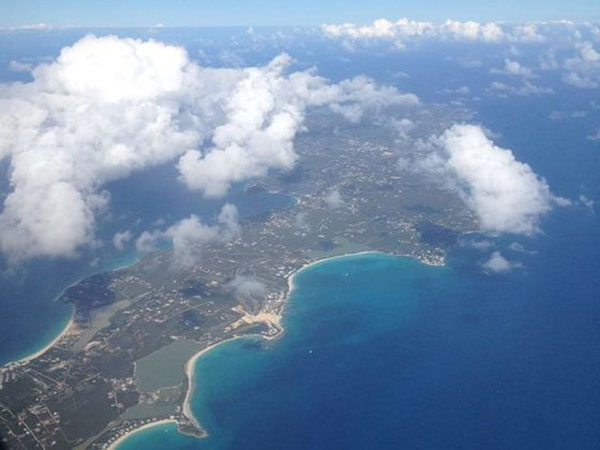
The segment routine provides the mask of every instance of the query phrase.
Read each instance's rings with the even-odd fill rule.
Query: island
[[[456,195],[418,175],[400,171],[397,162],[402,153],[412,151],[412,140],[397,141],[392,130],[366,123],[348,124],[319,109],[306,118],[309,131],[296,138],[298,164],[292,172],[274,174],[246,187],[245,196],[267,191],[289,195],[292,200],[287,207],[242,219],[240,237],[232,241],[203,246],[199,262],[191,266],[178,264],[171,249],[158,250],[148,254],[132,266],[92,276],[66,289],[59,300],[74,305],[73,319],[67,329],[47,349],[25,360],[9,363],[0,369],[0,435],[9,449],[106,449],[131,431],[153,423],[176,422],[180,431],[203,438],[207,433],[193,416],[188,406],[193,386],[193,358],[226,340],[252,335],[273,339],[286,334],[281,322],[294,273],[306,265],[332,256],[371,251],[412,256],[428,264],[443,265],[447,249],[455,244],[460,233],[477,229],[477,220]],[[438,132],[461,115],[434,105],[420,112],[417,130],[424,137]]]

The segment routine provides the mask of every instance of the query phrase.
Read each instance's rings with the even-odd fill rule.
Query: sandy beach
[[[75,312],[75,308],[73,306],[71,313],[70,318],[67,324],[63,329],[54,339],[41,349],[25,357],[18,360],[14,361],[14,363],[25,363],[35,359],[41,356],[57,343],[59,340],[69,332],[74,323]]]
[[[255,322],[263,322],[275,324],[280,331],[272,336],[267,336],[259,334],[251,335],[238,336],[215,343],[205,348],[197,353],[185,363],[185,371],[188,382],[188,388],[182,409],[183,414],[200,430],[202,430],[204,437],[208,436],[207,431],[203,429],[196,418],[192,413],[190,405],[194,390],[195,376],[194,370],[197,360],[205,354],[220,345],[237,339],[258,337],[269,340],[279,337],[283,333],[284,329],[281,323],[281,313],[277,315],[273,313],[260,313],[256,315],[248,315],[241,318],[248,323]],[[288,300],[295,287],[294,279],[297,274],[308,268],[328,261],[350,257],[365,254],[376,254],[382,252],[372,251],[363,251],[349,254],[334,256],[317,260],[306,264],[290,273],[287,277],[288,285],[288,290],[283,300]]]
[[[197,353],[185,363],[185,372],[188,382],[188,387],[182,410],[183,415],[201,431],[203,437],[207,437],[208,435],[207,431],[203,429],[191,410],[191,400],[194,391],[195,375],[194,371],[196,362],[199,358],[211,350],[220,345],[237,339],[243,338],[248,336],[240,336],[224,340],[210,345]]]
[[[186,395],[182,407],[182,413],[197,429],[200,433],[202,437],[208,437],[208,432],[201,425],[191,410],[191,400],[194,392],[195,382],[195,366],[198,359],[219,345],[238,339],[258,337],[262,339],[271,340],[276,338],[283,334],[284,328],[281,324],[282,312],[278,313],[270,313],[264,312],[253,315],[249,314],[244,311],[237,311],[245,315],[239,320],[248,323],[263,322],[268,324],[275,325],[278,330],[276,334],[269,336],[258,334],[252,334],[237,336],[214,343],[201,350],[192,356],[185,364],[185,372],[188,384]],[[301,272],[313,266],[334,260],[368,254],[382,254],[382,252],[374,251],[362,251],[360,252],[352,253],[334,256],[316,260],[305,264],[298,269],[291,272],[287,275],[287,279],[288,289],[281,300],[285,304],[295,288],[295,277]],[[115,440],[108,448],[108,450],[115,450],[119,444],[130,435],[145,429],[165,423],[173,422],[177,423],[176,420],[166,419],[144,425],[129,432]],[[284,311],[282,307],[280,311]]]
[[[334,260],[357,256],[361,255],[372,254],[384,254],[383,252],[371,250],[367,250],[365,251],[357,252],[323,258],[309,263],[304,264],[301,268],[292,272],[288,275],[288,291],[286,295],[286,301],[291,294],[295,288],[294,280],[297,275],[310,267],[314,266]]]
[[[118,438],[107,447],[107,450],[114,450],[125,440],[131,435],[149,428],[166,424],[171,423],[177,423],[177,421],[173,419],[163,419],[150,423],[146,424],[131,431],[124,434]]]

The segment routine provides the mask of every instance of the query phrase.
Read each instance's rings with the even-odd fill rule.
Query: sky
[[[442,21],[446,19],[487,21],[486,20],[515,22],[565,19],[580,21],[600,19],[600,0],[594,0],[476,0],[447,1],[437,0],[313,0],[255,0],[251,1],[231,0],[127,0],[52,0],[0,0],[0,27],[17,27],[40,24],[58,27],[89,27],[96,26],[117,27],[161,25],[168,26],[262,26],[319,25],[325,23],[356,22],[369,22],[382,16],[391,19],[406,17],[415,20]]]

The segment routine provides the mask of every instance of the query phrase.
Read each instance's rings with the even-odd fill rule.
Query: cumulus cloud
[[[224,66],[229,67],[242,67],[246,64],[242,57],[233,51],[227,49],[223,49],[225,50],[220,51],[218,55],[219,60]]]
[[[415,124],[412,120],[405,118],[399,120],[394,118],[392,118],[390,122],[399,140],[404,140],[408,139],[411,131],[415,128]]]
[[[215,129],[212,140],[214,146],[207,151],[191,150],[184,154],[178,165],[183,181],[192,189],[200,190],[207,197],[217,197],[225,194],[233,182],[264,176],[271,169],[290,169],[295,164],[297,157],[293,145],[294,138],[301,128],[307,107],[328,105],[331,110],[341,114],[353,123],[359,121],[365,111],[375,111],[394,105],[418,105],[419,99],[411,94],[401,94],[394,88],[380,88],[371,80],[365,77],[358,77],[335,84],[329,84],[325,79],[310,72],[297,72],[285,77],[282,72],[291,62],[290,57],[284,54],[276,58],[265,68],[244,69],[246,76],[232,91],[231,96],[225,107],[226,121]]]
[[[512,242],[509,246],[508,248],[513,251],[515,252],[527,254],[532,255],[537,253],[536,251],[527,249],[520,243],[516,242]]]
[[[225,204],[222,209],[215,225],[204,224],[199,217],[193,214],[181,220],[164,230],[143,231],[136,241],[136,248],[140,253],[154,251],[159,241],[169,241],[173,247],[175,265],[182,267],[191,267],[200,261],[203,246],[207,244],[222,243],[236,239],[241,233],[237,208],[231,204]]]
[[[592,43],[588,41],[576,42],[575,47],[578,54],[565,60],[564,65],[566,72],[563,77],[564,82],[573,86],[583,88],[596,88],[600,86],[600,53],[594,47]]]
[[[538,25],[529,23],[531,24],[524,24],[516,25],[511,28],[511,34],[509,40],[514,42],[529,43],[540,43],[545,41],[547,39],[538,31]]]
[[[448,19],[444,23],[438,24],[427,22],[413,21],[406,18],[402,18],[395,22],[385,19],[378,19],[369,24],[355,24],[351,23],[322,25],[322,30],[326,36],[355,41],[361,40],[366,41],[376,41],[381,40],[393,42],[398,49],[403,49],[408,41],[419,39],[427,39],[454,40],[468,42],[540,42],[545,39],[537,33],[537,26],[533,24],[519,25],[510,27],[497,24],[493,22],[483,23],[472,21],[462,22]]]
[[[182,85],[190,69],[184,50],[151,41],[147,42],[111,37],[98,39],[90,36],[63,50],[54,63],[40,65],[33,70],[34,82],[0,85],[0,158],[10,156],[12,190],[4,201],[4,208],[0,216],[0,248],[11,257],[18,259],[41,255],[56,256],[72,256],[75,250],[94,241],[94,216],[106,206],[109,197],[98,190],[104,182],[127,175],[133,170],[169,160],[181,149],[196,144],[199,134],[196,130],[180,130],[176,123],[177,105],[172,98]]]
[[[310,228],[310,224],[308,220],[308,216],[305,212],[301,212],[297,214],[296,214],[294,218],[294,227],[299,230],[309,230]]]
[[[238,213],[236,207],[230,204],[226,204],[222,209],[218,217],[217,224],[209,226],[203,223],[195,214],[182,220],[168,228],[162,235],[171,241],[174,252],[175,260],[178,265],[185,267],[190,267],[196,264],[200,259],[203,246],[210,243],[219,243],[230,241],[238,237],[241,231],[238,219]]]
[[[543,70],[554,70],[559,68],[559,63],[557,59],[555,49],[551,48],[544,53],[539,57],[539,68]]]
[[[525,82],[519,85],[511,85],[501,82],[495,81],[490,84],[489,91],[493,92],[502,97],[506,97],[509,95],[523,96],[536,95],[553,94],[554,92],[553,88],[547,87],[539,86],[530,82],[527,79]]]
[[[531,234],[538,231],[540,218],[549,211],[554,204],[567,204],[567,200],[556,197],[551,193],[546,181],[535,174],[529,165],[516,160],[511,150],[496,146],[486,135],[481,127],[473,125],[454,125],[439,136],[431,139],[428,145],[433,151],[411,164],[411,166],[432,176],[460,195],[470,209],[474,211],[479,219],[481,230],[488,232],[505,232],[519,234]]]
[[[227,286],[231,289],[238,300],[246,300],[259,299],[264,296],[266,292],[266,288],[265,284],[253,276],[243,275],[237,275],[233,280],[229,282]]]
[[[10,182],[12,190],[5,199],[0,218],[0,250],[15,260],[41,256],[76,256],[79,250],[95,242],[95,217],[107,207],[110,198],[101,188],[106,182],[128,176],[131,172],[179,158],[177,166],[185,184],[207,196],[220,196],[226,193],[231,183],[265,175],[271,169],[290,169],[297,159],[292,141],[302,127],[306,108],[313,106],[326,106],[354,121],[360,120],[364,112],[395,105],[419,103],[415,95],[399,93],[395,88],[381,88],[368,78],[360,77],[334,84],[310,71],[287,74],[291,59],[283,53],[266,66],[241,69],[204,68],[190,61],[184,49],[154,41],[87,36],[71,46],[64,48],[54,62],[37,66],[32,72],[33,82],[0,85],[0,159],[10,157]]]
[[[518,262],[512,262],[505,258],[499,251],[494,251],[491,255],[489,259],[482,264],[482,267],[485,272],[492,273],[506,273],[516,268],[521,268],[522,264]]]
[[[566,84],[579,88],[592,89],[600,87],[600,50],[598,46],[598,26],[591,23],[585,23],[577,25],[564,23],[551,25],[547,32],[552,35],[551,44],[539,58],[539,68],[548,71],[560,71],[562,80]]]
[[[126,244],[133,238],[133,234],[129,230],[125,230],[127,231],[118,232],[114,234],[112,241],[115,248],[120,251],[124,250]]]
[[[463,244],[473,248],[479,251],[486,251],[493,247],[495,244],[491,240],[487,239],[476,239],[472,240],[466,240]]]
[[[516,76],[531,77],[534,75],[531,69],[524,66],[517,61],[506,58],[503,70],[499,71],[491,71],[494,73],[498,72]]]
[[[595,202],[594,201],[583,194],[580,194],[578,200],[578,204],[581,205],[586,208],[591,212],[595,212],[594,206]]]
[[[156,249],[157,244],[163,234],[159,231],[155,230],[156,231],[143,231],[140,235],[136,240],[135,244],[136,250],[140,253],[148,253]]]
[[[22,61],[11,60],[8,65],[8,70],[12,72],[30,72],[33,68],[31,64],[30,63],[20,62]]]
[[[340,192],[336,189],[331,191],[324,197],[324,201],[326,205],[330,208],[334,209],[339,208],[344,205],[344,201],[341,196]]]

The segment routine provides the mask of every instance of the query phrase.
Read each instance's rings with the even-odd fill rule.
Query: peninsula
[[[311,132],[301,135],[296,141],[299,163],[291,173],[275,174],[245,189],[248,196],[260,191],[284,193],[296,199],[292,206],[242,220],[242,236],[233,241],[203,247],[200,262],[191,266],[178,264],[171,249],[149,253],[133,266],[92,276],[67,289],[59,300],[75,305],[72,323],[46,350],[22,361],[10,363],[0,369],[0,432],[8,448],[41,449],[106,449],[132,430],[161,421],[176,421],[180,431],[201,437],[207,435],[187,407],[193,387],[193,359],[223,341],[251,334],[271,338],[284,334],[280,321],[291,286],[290,277],[303,266],[333,256],[371,250],[415,257],[428,264],[443,265],[446,249],[454,244],[459,233],[476,229],[476,221],[458,197],[414,174],[400,173],[397,166],[398,153],[412,151],[408,142],[396,142],[391,131],[371,125],[350,125],[317,110],[306,121]],[[422,116],[421,134],[428,136],[444,128],[447,112],[432,107]]]

